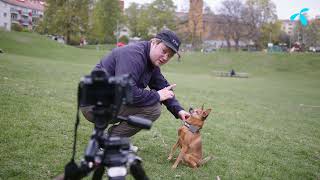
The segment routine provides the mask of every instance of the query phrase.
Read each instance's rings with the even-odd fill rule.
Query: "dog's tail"
[[[209,156],[205,158],[200,161],[199,166],[202,166],[203,165],[212,159],[213,159],[213,156]]]

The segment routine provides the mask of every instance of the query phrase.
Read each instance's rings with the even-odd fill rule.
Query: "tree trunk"
[[[234,39],[235,45],[235,50],[238,51],[239,51],[239,39]]]

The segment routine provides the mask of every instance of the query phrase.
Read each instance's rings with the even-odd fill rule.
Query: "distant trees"
[[[131,32],[131,36],[135,36],[140,37],[143,39],[149,39],[150,34],[156,33],[163,28],[175,29],[175,24],[174,20],[175,16],[175,8],[174,4],[172,0],[156,0],[149,4],[139,5],[135,3],[131,3],[131,4],[126,10],[126,14],[127,24]]]
[[[189,16],[187,20],[177,21],[173,0],[155,0],[149,4],[142,4],[132,3],[125,11],[124,17],[120,9],[119,0],[46,0],[47,6],[45,12],[44,18],[37,30],[43,33],[63,35],[67,44],[75,44],[79,42],[81,36],[85,36],[87,40],[102,43],[114,43],[116,38],[117,25],[126,25],[130,30],[132,36],[147,39],[164,28],[175,30],[182,24],[189,28],[188,33],[181,35],[184,40],[196,45],[197,36],[201,38],[201,34],[197,35],[197,31],[202,32],[205,27],[204,25],[198,25],[197,18],[193,21]],[[247,0],[244,2],[240,0],[224,0],[221,7],[218,11],[219,15],[215,15],[208,7],[204,9],[204,13],[209,17],[215,18],[216,23],[212,23],[212,31],[218,31],[221,36],[222,34],[230,50],[233,41],[237,50],[239,49],[240,42],[249,40],[259,47],[265,47],[269,41],[278,42],[282,40],[288,40],[284,33],[280,31],[281,24],[277,20],[276,11],[276,7],[271,0]],[[304,35],[304,39],[309,40],[310,44],[315,44],[320,41],[319,32],[319,22],[312,23],[302,32],[301,27],[298,31],[302,33],[307,33],[311,35]],[[193,23],[192,29],[190,25],[190,21]]]
[[[96,39],[99,43],[103,43],[105,42],[110,43],[114,43],[116,39],[115,33],[113,32],[116,32],[117,23],[119,23],[123,20],[121,14],[120,8],[118,0],[99,0],[94,4],[92,20],[92,26],[91,24],[89,35],[90,39]]]
[[[126,21],[128,26],[131,31],[131,35],[135,37],[140,35],[139,32],[140,32],[139,25],[138,25],[142,15],[141,10],[141,9],[137,3],[131,3],[131,4],[126,10]]]
[[[307,47],[314,46],[320,46],[320,19],[314,19],[314,20],[309,22],[308,26],[306,26],[303,34],[301,35],[304,35],[304,42],[303,42]],[[302,30],[303,27],[300,26]]]
[[[244,23],[243,18],[244,4],[239,0],[225,0],[222,2],[222,6],[219,10],[219,14],[220,13],[222,18],[220,22],[219,23],[219,28],[223,33],[223,35],[227,43],[228,50],[229,48],[230,50],[231,46],[230,40],[232,39],[235,43],[236,51],[239,47],[239,43],[240,39],[247,36],[248,32],[246,28],[243,23]]]
[[[136,37],[140,37],[144,39],[147,39],[148,37],[148,33],[149,33],[148,29],[151,25],[151,21],[148,14],[148,6],[146,5],[139,5],[136,3],[131,3],[131,4],[126,10],[126,16],[128,28],[129,28],[131,32],[131,36]]]
[[[114,32],[116,29],[117,20],[121,20],[121,14],[118,0],[98,0],[94,4],[92,0],[47,0],[46,2],[47,4],[43,20],[39,25],[38,31],[41,33],[55,34],[59,35],[63,35],[67,44],[78,44],[81,36],[85,36],[90,39],[93,39],[98,42],[114,42],[115,40]],[[90,13],[91,19],[89,16]]]
[[[272,43],[276,44],[281,42],[281,37],[284,38],[286,38],[281,30],[281,23],[280,21],[276,21],[274,22],[266,23],[262,25],[260,31],[260,35],[256,41],[257,45],[260,47],[266,47],[268,43]],[[288,42],[286,41],[288,40],[284,39],[283,43]]]
[[[222,31],[225,39],[227,42],[228,47],[230,50],[230,40],[233,40],[235,44],[235,48],[238,49],[240,40],[247,39],[251,40],[260,47],[267,45],[265,44],[261,44],[261,40],[265,38],[265,33],[269,34],[268,33],[269,26],[274,25],[277,19],[276,12],[276,7],[271,0],[248,0],[244,3],[239,0],[224,0],[220,9],[218,10],[221,16],[221,19],[218,23],[220,31]]]
[[[75,44],[79,43],[80,37],[84,36],[91,41],[102,43],[114,43],[116,38],[117,24],[127,24],[132,33],[132,36],[137,36],[147,40],[151,34],[155,34],[163,28],[175,29],[175,10],[176,8],[172,0],[154,0],[151,4],[139,5],[133,2],[131,5],[126,11],[126,17],[123,16],[119,5],[119,0],[99,0],[95,1],[91,0],[46,0],[46,8],[42,22],[38,26],[37,31],[41,33],[63,35],[67,44]]]
[[[175,11],[176,7],[173,2],[172,0],[155,0],[155,1],[151,3],[149,7],[148,6],[149,17],[151,21],[151,26],[156,28],[156,31],[158,31],[165,27],[170,29],[174,29],[175,27],[175,21],[174,23],[175,15]]]
[[[270,24],[274,23],[277,19],[276,11],[276,7],[274,3],[270,0],[247,0],[245,6],[243,13],[243,19],[244,23],[248,29],[248,33],[247,35],[254,43],[260,47],[264,45],[259,43],[259,41],[261,37],[261,31],[264,25],[266,24]]]
[[[75,1],[71,0],[46,0],[47,5],[46,10],[44,14],[44,18],[39,27],[38,31],[44,33],[55,34],[59,34],[64,36],[67,44],[72,44],[72,40],[79,39],[79,35],[87,32],[88,28],[88,14],[89,0],[79,0]]]

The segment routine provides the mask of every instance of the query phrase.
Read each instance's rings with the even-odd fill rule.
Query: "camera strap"
[[[77,134],[77,130],[79,125],[80,119],[79,115],[80,103],[80,93],[81,95],[80,90],[81,92],[80,83],[78,86],[77,102],[77,108],[76,119],[74,133],[74,137],[73,148],[72,159],[70,160],[74,161],[75,156],[76,152],[76,148]]]
[[[79,113],[80,91],[80,83],[78,87],[77,102],[77,110],[75,126],[74,132],[74,136],[73,149],[72,156],[71,160],[67,164],[65,167],[64,172],[64,180],[69,180],[80,179],[79,174],[81,173],[80,169],[75,162],[76,145],[77,133],[77,131],[79,123]]]

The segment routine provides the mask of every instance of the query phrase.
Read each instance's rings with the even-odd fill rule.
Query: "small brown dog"
[[[178,146],[181,148],[180,154],[179,155],[172,167],[174,170],[178,165],[179,164],[181,160],[182,161],[192,168],[196,168],[202,165],[212,158],[208,157],[204,159],[202,157],[202,143],[201,139],[200,130],[203,127],[204,121],[208,116],[211,111],[211,109],[204,110],[202,105],[202,108],[193,110],[191,107],[189,111],[191,116],[185,121],[183,126],[179,128],[178,133],[178,139],[177,143],[173,146],[169,155],[168,160],[172,160],[174,152],[175,152]]]

